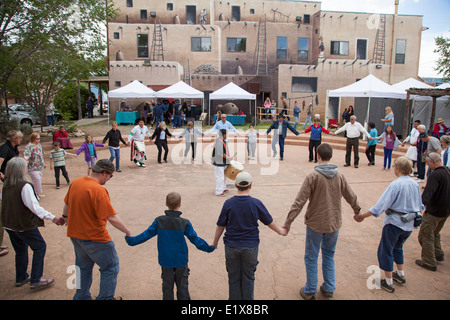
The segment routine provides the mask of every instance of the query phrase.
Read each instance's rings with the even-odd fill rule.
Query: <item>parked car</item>
[[[13,118],[17,119],[20,124],[27,124],[31,126],[35,125],[36,124],[40,124],[40,119],[36,111],[33,110],[30,106],[21,104],[8,105],[10,117]]]

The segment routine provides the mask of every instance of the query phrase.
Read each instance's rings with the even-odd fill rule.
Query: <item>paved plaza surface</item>
[[[115,172],[113,178],[105,185],[111,197],[112,205],[134,235],[146,230],[157,216],[164,214],[165,206],[165,195],[174,190],[182,195],[182,217],[189,219],[198,235],[210,243],[213,239],[218,216],[225,200],[237,193],[232,187],[227,197],[214,196],[215,180],[213,169],[208,160],[210,141],[206,138],[202,145],[204,156],[201,163],[179,163],[179,155],[184,149],[184,142],[169,144],[169,163],[158,164],[156,160],[157,150],[155,145],[147,142],[147,168],[137,167],[130,159],[130,147],[121,147],[121,173]],[[384,215],[379,218],[369,218],[361,223],[354,221],[351,207],[342,199],[343,225],[340,231],[335,255],[336,271],[336,290],[332,300],[450,300],[450,228],[446,225],[440,234],[446,261],[438,263],[438,271],[432,272],[418,267],[414,261],[420,258],[421,248],[417,240],[418,230],[414,231],[404,246],[406,285],[395,284],[396,291],[392,294],[380,289],[376,289],[375,280],[379,271],[377,267],[377,249],[381,234]],[[260,223],[260,243],[255,285],[255,300],[301,300],[299,289],[305,285],[306,277],[304,262],[305,228],[304,220],[305,206],[286,237],[280,236]],[[305,178],[313,169],[316,164],[308,162],[308,150],[305,145],[286,144],[284,161],[272,160],[270,146],[261,137],[259,147],[263,148],[264,159],[272,162],[249,161],[237,146],[237,158],[254,179],[251,195],[262,200],[277,223],[283,225],[291,205]],[[28,285],[15,289],[14,251],[6,233],[4,243],[9,247],[10,253],[0,259],[0,299],[49,300],[71,300],[74,293],[74,253],[72,243],[66,235],[66,227],[59,227],[47,221],[46,226],[40,230],[47,244],[44,272],[44,277],[56,278],[51,288],[32,293]],[[157,242],[156,237],[139,246],[129,247],[124,240],[125,235],[108,224],[108,228],[116,247],[121,262],[116,295],[128,300],[161,300],[161,271],[157,258]],[[189,284],[191,298],[197,300],[226,300],[228,296],[228,286],[222,238],[219,247],[210,254],[197,250],[188,240],[190,273]],[[364,212],[374,205],[388,185],[396,178],[393,171],[387,172],[381,170],[383,158],[378,154],[375,167],[368,167],[365,155],[361,151],[359,168],[343,167],[345,150],[335,148],[332,161],[346,177],[355,193]],[[56,190],[54,177],[48,162],[43,174],[43,189],[46,196],[39,202],[43,207],[56,215],[62,215],[63,200],[68,188],[62,179],[61,189]],[[86,174],[87,168],[82,154],[77,158],[67,156],[66,165],[71,180]],[[98,294],[99,272],[95,266],[91,292],[94,297]],[[98,148],[98,159],[110,158],[108,148]],[[84,139],[72,139],[75,152]],[[319,258],[319,287],[322,282],[321,262]],[[46,161],[48,161],[49,143],[44,147]],[[328,299],[318,292],[315,299]],[[343,144],[345,139],[336,137]],[[101,142],[101,136],[95,140]]]

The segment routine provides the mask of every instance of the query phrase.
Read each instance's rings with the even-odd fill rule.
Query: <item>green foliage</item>
[[[434,51],[434,52],[439,54],[439,58],[437,62],[437,66],[435,70],[442,74],[444,82],[446,81],[450,81],[450,38],[438,37],[436,38],[435,39],[435,43],[437,47]]]
[[[63,119],[67,121],[69,120],[78,119],[78,105],[77,82],[70,82],[57,93],[54,99],[54,104],[57,110],[63,115]],[[86,106],[85,102],[89,96],[89,92],[87,88],[83,86],[80,86],[81,102],[82,114],[86,114]]]

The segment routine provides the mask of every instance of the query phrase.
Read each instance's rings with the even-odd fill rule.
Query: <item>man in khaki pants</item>
[[[416,260],[416,264],[426,269],[433,271],[437,271],[437,261],[444,261],[444,253],[441,247],[440,238],[440,231],[443,227],[450,213],[450,170],[443,165],[440,155],[436,153],[432,153],[427,156],[426,161],[432,172],[429,177],[424,191],[422,195],[422,201],[426,208],[418,236],[419,242],[422,247],[421,260]]]

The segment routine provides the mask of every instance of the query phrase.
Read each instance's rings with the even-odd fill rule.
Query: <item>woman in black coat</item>
[[[165,122],[161,121],[159,125],[154,132],[150,139],[152,140],[155,139],[154,143],[155,143],[158,149],[158,163],[162,164],[161,163],[161,157],[162,149],[163,147],[165,151],[164,156],[164,162],[167,163],[168,147],[167,140],[167,136],[173,137],[172,136],[172,135],[167,128]]]

